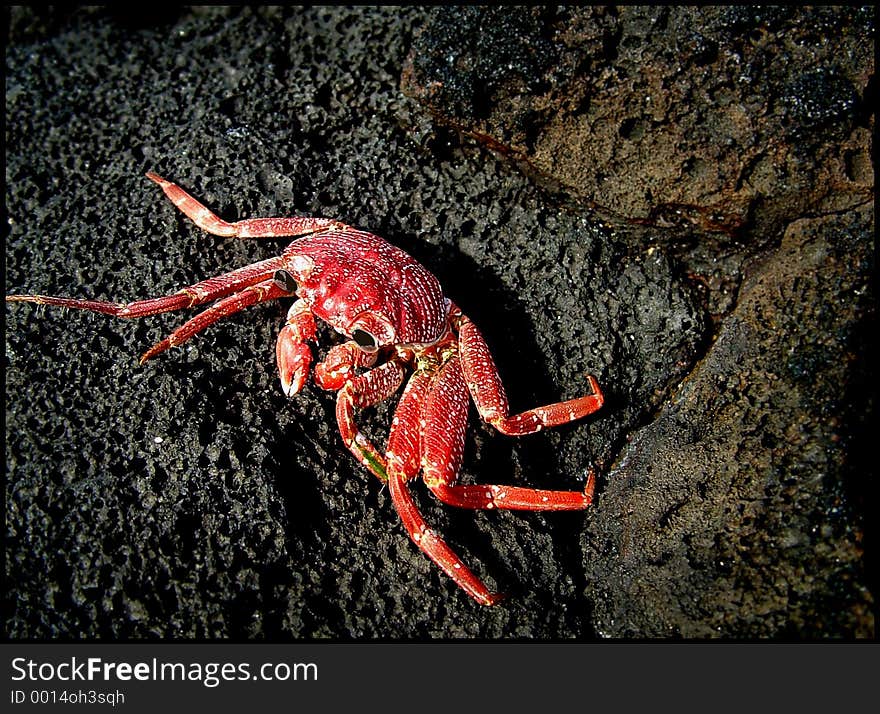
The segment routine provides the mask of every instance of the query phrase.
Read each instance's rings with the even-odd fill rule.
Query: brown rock
[[[593,587],[597,586],[595,629],[608,636],[831,636],[874,637],[873,601],[862,555],[871,528],[862,515],[869,504],[870,474],[864,467],[873,394],[865,344],[875,325],[871,289],[873,209],[867,208],[833,217],[798,221],[789,228],[779,249],[754,269],[744,284],[737,308],[727,319],[709,353],[651,425],[634,434],[599,501],[593,530],[582,541]]]
[[[607,216],[659,226],[674,226],[686,221],[708,231],[739,232],[748,224],[759,228],[750,237],[762,242],[786,221],[805,214],[844,210],[868,199],[874,190],[869,147],[872,124],[865,96],[874,70],[871,8],[638,7],[615,8],[440,8],[416,41],[403,75],[402,90],[421,101],[440,119],[527,164],[529,170],[583,200]]]

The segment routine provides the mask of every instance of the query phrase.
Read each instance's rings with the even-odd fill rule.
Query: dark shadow
[[[846,391],[840,400],[842,417],[839,432],[846,444],[846,454],[842,469],[841,479],[852,514],[853,519],[863,531],[862,543],[865,578],[876,598],[878,589],[876,542],[876,520],[870,516],[877,502],[876,457],[873,446],[876,435],[876,380],[873,370],[876,361],[876,315],[869,309],[863,318],[854,327],[849,339],[849,347],[858,358],[852,364]],[[844,593],[840,605],[847,606],[846,598],[852,593]],[[829,499],[833,499],[833,494],[829,493]]]
[[[474,322],[485,337],[498,367],[512,410],[519,411],[565,398],[550,376],[553,366],[548,364],[534,337],[535,326],[525,308],[524,299],[504,284],[493,271],[454,249],[418,242],[407,236],[390,235],[389,240],[405,250],[434,273],[443,287],[445,295],[454,301]],[[574,469],[561,461],[551,439],[543,432],[518,438],[506,437],[481,421],[472,404],[469,414],[468,434],[461,472],[474,475],[480,483],[514,484],[549,489],[578,489],[583,486],[574,479]],[[462,546],[460,555],[478,571],[492,577],[500,589],[512,597],[529,586],[529,574],[513,572],[508,558],[487,542],[475,519],[479,517],[474,512],[442,505],[449,523],[443,537]],[[571,542],[557,550],[578,589],[582,593],[582,557],[579,551],[579,534],[585,515],[579,513],[547,513],[547,527],[556,543]],[[498,527],[528,529],[534,527],[533,514],[519,512]],[[583,427],[583,421],[554,428],[554,433]],[[513,466],[516,459],[524,477],[516,480]],[[499,520],[496,513],[487,513],[486,518]],[[427,491],[415,483],[413,491]],[[422,504],[432,496],[428,495],[421,499]],[[479,438],[479,454],[474,443]]]

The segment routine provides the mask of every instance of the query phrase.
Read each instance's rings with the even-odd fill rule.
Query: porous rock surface
[[[873,633],[862,454],[869,401],[865,337],[870,322],[873,210],[858,201],[865,174],[863,153],[851,152],[851,179],[834,204],[811,198],[811,210],[775,209],[765,233],[745,233],[750,251],[697,220],[675,235],[663,221],[635,228],[606,225],[566,196],[548,189],[453,129],[433,123],[419,103],[400,91],[442,8],[198,8],[138,16],[101,9],[7,11],[7,290],[122,301],[161,294],[276,253],[284,243],[215,238],[192,227],[142,174],[149,169],[178,182],[226,218],[297,214],[335,217],[383,236],[423,262],[483,331],[496,356],[515,410],[582,393],[584,372],[594,372],[608,395],[604,411],[578,424],[515,440],[496,434],[473,417],[462,480],[580,489],[592,464],[601,466],[597,509],[567,514],[476,513],[445,508],[413,486],[426,517],[488,582],[511,595],[501,607],[483,608],[472,602],[407,539],[384,489],[348,455],[336,431],[333,396],[310,386],[290,401],[278,389],[272,347],[288,303],[252,308],[141,367],[136,357],[185,318],[177,313],[130,323],[85,313],[11,304],[6,309],[6,635],[12,638],[274,639],[592,638],[598,636],[862,636]],[[393,409],[393,400],[360,416],[365,430],[381,443]],[[833,76],[847,78],[857,106],[864,88],[848,63]],[[857,113],[836,141],[847,145],[868,120]],[[832,111],[850,112],[851,96],[843,90]],[[644,164],[644,158],[619,165],[621,175]],[[447,111],[459,128],[474,118]],[[488,115],[503,98],[486,95]],[[490,146],[514,145],[501,135]]]
[[[614,8],[440,8],[416,39],[404,71],[402,87],[442,123],[475,138],[524,167],[537,181],[612,220],[633,243],[663,244],[665,255],[678,257],[685,279],[699,283],[715,328],[704,355],[645,428],[634,430],[607,479],[592,527],[584,530],[582,540],[597,633],[612,637],[721,636],[779,637],[874,636],[872,529],[865,510],[873,500],[873,460],[866,455],[873,408],[870,336],[875,327],[873,300],[873,239],[874,13],[872,8],[660,7],[627,6]]]

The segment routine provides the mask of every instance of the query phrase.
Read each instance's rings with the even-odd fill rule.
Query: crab
[[[185,342],[219,320],[253,305],[295,296],[277,340],[276,359],[283,393],[292,397],[304,387],[314,360],[308,342],[317,342],[317,317],[347,338],[328,350],[324,359],[313,366],[313,381],[321,388],[337,392],[336,417],[343,442],[356,459],[385,484],[408,535],[420,549],[478,603],[491,606],[501,600],[426,523],[415,504],[408,486],[421,474],[423,483],[442,503],[466,509],[508,509],[530,511],[568,511],[585,509],[594,500],[595,476],[590,468],[583,491],[547,490],[508,485],[458,484],[471,399],[482,419],[505,435],[520,436],[577,420],[601,409],[603,396],[596,378],[588,374],[589,394],[511,415],[503,384],[488,347],[476,325],[445,295],[436,277],[407,253],[377,236],[331,219],[310,217],[256,218],[227,223],[174,183],[151,172],[145,175],[159,185],[174,205],[202,229],[217,236],[244,238],[295,237],[282,254],[197,283],[170,295],[122,304],[118,303],[37,295],[9,295],[6,302],[26,302],[92,311],[122,318],[138,318],[215,302],[143,353],[140,363]],[[410,375],[392,420],[385,450],[381,452],[358,428],[354,413],[389,398],[403,385],[408,369]]]

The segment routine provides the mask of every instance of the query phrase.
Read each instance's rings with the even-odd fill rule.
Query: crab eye
[[[371,334],[360,328],[357,328],[352,331],[352,338],[361,350],[367,353],[372,353],[378,351],[378,344],[376,338]]]
[[[276,286],[288,293],[293,293],[296,289],[296,283],[292,275],[288,271],[281,269],[274,272],[273,280]]]

